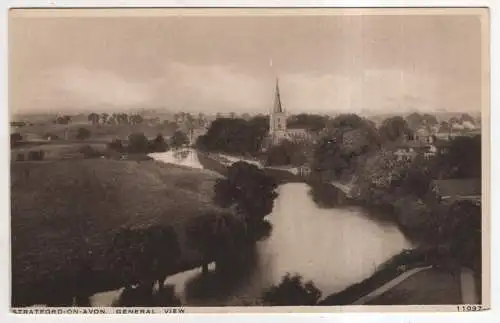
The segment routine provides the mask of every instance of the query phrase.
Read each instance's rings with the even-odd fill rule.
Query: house
[[[287,131],[287,139],[293,142],[303,142],[312,140],[312,134],[309,130],[302,128],[288,128]]]
[[[429,154],[430,145],[422,142],[416,141],[404,141],[399,144],[395,147],[394,155],[396,155],[398,160],[413,160],[416,156],[421,155],[428,156],[432,156],[433,153]]]
[[[437,198],[439,202],[443,202],[447,203],[462,200],[468,200],[476,202],[480,204],[481,202],[481,179],[472,178],[474,179],[458,179],[436,180],[431,181],[431,191],[433,195]]]

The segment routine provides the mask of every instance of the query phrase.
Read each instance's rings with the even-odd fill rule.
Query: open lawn
[[[34,292],[34,286],[55,277],[70,275],[83,258],[89,260],[93,269],[105,272],[112,260],[106,253],[116,232],[123,227],[138,228],[156,225],[172,225],[178,234],[184,264],[198,264],[199,256],[196,251],[187,247],[184,228],[187,221],[210,209],[217,210],[211,202],[216,176],[205,172],[152,161],[124,161],[100,159],[89,159],[11,163],[11,188],[12,280],[13,294],[22,297],[29,291]]]

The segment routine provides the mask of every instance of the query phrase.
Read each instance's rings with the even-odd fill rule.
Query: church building
[[[305,129],[301,128],[291,128],[287,126],[287,115],[282,103],[278,79],[276,79],[275,93],[273,105],[269,118],[269,133],[266,144],[263,146],[264,150],[272,146],[277,145],[285,139],[296,142],[301,142],[311,140],[311,133]]]
[[[279,88],[279,83],[277,78],[276,82],[275,95],[273,108],[270,115],[270,121],[269,132],[270,140],[272,145],[277,145],[283,140],[287,138],[287,117],[282,105]]]

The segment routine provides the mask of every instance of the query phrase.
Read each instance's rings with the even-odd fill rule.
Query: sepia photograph
[[[489,307],[489,117],[489,17],[487,8],[397,9],[229,9],[10,9],[8,13],[8,78],[10,145],[10,306],[18,313],[31,313],[28,309],[73,308],[120,308],[131,313],[148,313],[148,308],[166,308],[174,314],[217,307],[222,312],[310,307],[327,313],[342,307],[448,306],[455,311],[479,311]]]

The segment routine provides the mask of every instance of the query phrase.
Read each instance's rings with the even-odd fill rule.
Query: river
[[[177,293],[185,305],[242,305],[245,300],[250,301],[259,297],[264,289],[278,283],[286,273],[297,273],[303,276],[304,280],[311,280],[322,292],[323,297],[339,291],[370,276],[376,267],[404,249],[411,248],[411,244],[395,225],[376,222],[373,218],[368,216],[367,211],[359,207],[351,207],[319,208],[309,195],[309,185],[302,183],[281,184],[277,189],[279,195],[275,202],[272,213],[267,217],[273,228],[270,237],[257,243],[252,259],[245,271],[233,281],[214,276],[209,284],[202,282],[201,269],[190,270],[167,278],[166,283],[174,286]],[[155,159],[164,162],[199,168],[203,168],[197,159],[196,151],[181,154],[170,152],[150,154]],[[117,295],[117,291],[93,296],[93,304],[101,306],[109,305]]]

